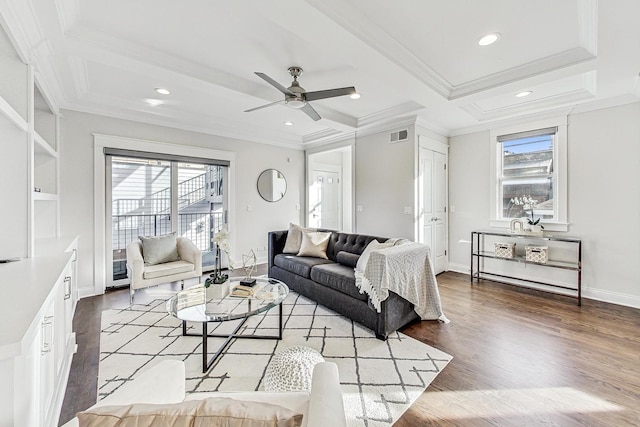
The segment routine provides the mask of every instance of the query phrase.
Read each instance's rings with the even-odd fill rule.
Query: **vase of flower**
[[[536,219],[534,215],[534,211],[539,201],[533,199],[529,196],[526,195],[521,197],[516,197],[511,199],[510,204],[517,206],[522,206],[522,209],[526,216],[527,217],[522,218],[524,223],[524,230],[532,233],[541,234],[544,228],[540,222],[541,218],[540,217]]]

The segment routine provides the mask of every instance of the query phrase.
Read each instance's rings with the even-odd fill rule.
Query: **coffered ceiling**
[[[599,1],[595,0],[401,0],[392,2],[383,0],[255,0],[233,1],[211,0],[0,0],[1,23],[14,40],[24,60],[36,66],[38,84],[53,106],[268,143],[300,147],[345,136],[375,126],[413,120],[445,136],[487,126],[491,122],[529,115],[639,101],[638,74],[640,70],[640,3],[636,0]],[[247,113],[242,111],[282,99],[283,95],[253,73],[262,71],[287,88],[292,80],[286,69],[293,65],[305,68],[299,82],[308,92],[354,85],[362,98],[354,100],[347,96],[311,102],[323,118],[316,122],[298,110],[279,105]],[[489,33],[500,33],[497,43],[480,47],[477,40]],[[166,87],[172,94],[160,95],[154,90]],[[533,91],[528,97],[515,97],[521,91]]]

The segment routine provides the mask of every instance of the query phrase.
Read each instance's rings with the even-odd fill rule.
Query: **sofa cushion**
[[[143,278],[146,279],[150,279],[183,273],[185,272],[194,271],[195,265],[185,261],[176,261],[154,265],[147,265],[144,267]]]
[[[333,232],[327,250],[328,258],[337,262],[337,255],[340,251],[344,251],[360,255],[371,241],[375,239],[382,242],[388,239],[372,236],[337,232]]]
[[[204,427],[212,425],[218,425],[244,427],[299,427],[302,422],[302,415],[280,406],[262,402],[243,401],[226,398],[208,398],[203,400],[187,401],[175,404],[156,405],[152,404],[137,404],[118,406],[109,406],[94,408],[77,414],[80,427],[147,427],[164,425],[175,427]]]
[[[360,257],[360,255],[359,255],[345,251],[341,251],[337,253],[337,262],[343,265],[350,267],[355,268]]]
[[[304,228],[291,222],[287,235],[284,248],[282,252],[287,253],[297,254],[300,249],[302,241],[302,235],[303,231],[313,232],[317,230],[310,228]]]
[[[326,252],[327,246],[332,233],[328,232],[312,232],[302,231],[302,242],[300,248],[300,250],[297,255],[300,256],[307,256],[328,259]]]
[[[311,257],[299,257],[295,255],[285,254],[277,254],[274,259],[274,264],[279,267],[285,270],[308,279],[310,278],[311,270],[313,266],[324,264],[333,263],[332,261],[324,259]]]
[[[310,278],[317,283],[335,290],[359,300],[367,301],[369,297],[365,294],[361,294],[355,284],[355,277],[353,268],[336,263],[317,265],[312,268]]]
[[[143,236],[138,236],[142,244],[142,252],[145,264],[148,265],[154,265],[162,263],[171,262],[180,260],[177,248],[177,240],[175,232],[166,235],[156,236],[151,236],[147,237]]]

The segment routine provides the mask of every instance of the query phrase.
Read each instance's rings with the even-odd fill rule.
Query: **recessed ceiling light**
[[[286,121],[285,123],[284,121],[284,125],[287,126],[293,126],[294,123],[290,121]]]
[[[500,33],[493,33],[483,36],[477,43],[481,46],[487,46],[492,44],[496,42],[500,37]]]
[[[350,97],[352,99],[358,99],[362,96],[358,93],[353,93],[355,94],[351,94]]]
[[[168,89],[162,88],[155,88],[155,91],[160,94],[165,95],[169,95],[171,93]]]
[[[532,91],[523,91],[518,93],[514,96],[521,98],[521,97],[525,97],[532,94],[534,92]]]
[[[145,102],[152,106],[157,106],[163,104],[163,101],[156,99],[146,99]]]

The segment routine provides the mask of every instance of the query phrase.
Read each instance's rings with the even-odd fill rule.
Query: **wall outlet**
[[[407,215],[412,215],[413,211],[412,207],[404,207],[404,214]]]
[[[300,204],[296,204],[296,210],[299,211],[300,211],[301,207],[301,206]]]
[[[252,210],[252,205],[247,205],[246,207],[246,211],[249,212],[253,211]]]
[[[356,210],[358,211],[356,212],[363,212],[363,206],[359,205]]]

